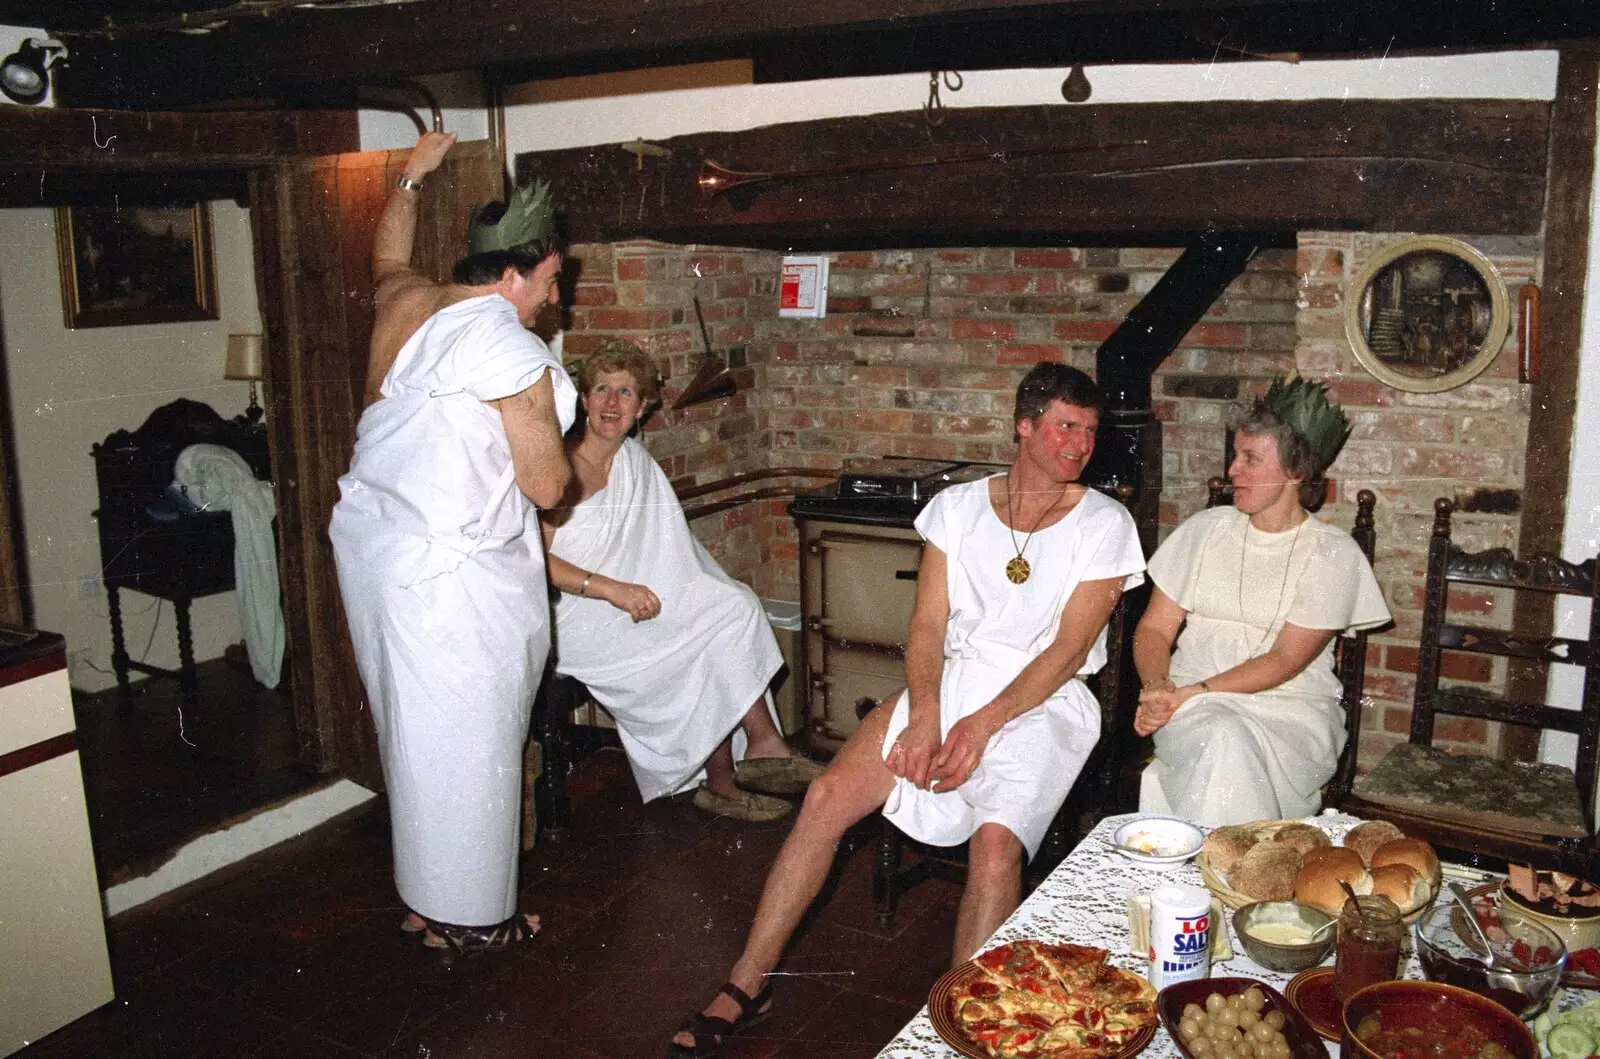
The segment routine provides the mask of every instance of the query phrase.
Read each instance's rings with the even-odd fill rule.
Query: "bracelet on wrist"
[[[594,574],[586,571],[577,594],[581,597],[587,597],[587,589]]]
[[[423,184],[419,181],[413,180],[403,173],[396,179],[396,185],[397,189],[409,191],[415,193],[420,193]]]
[[[1197,683],[1203,693],[1210,693],[1213,691],[1206,680],[1203,680]]]

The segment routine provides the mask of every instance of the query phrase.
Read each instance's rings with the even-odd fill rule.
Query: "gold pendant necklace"
[[[1023,555],[1028,544],[1044,519],[1056,505],[1060,499],[1050,504],[1036,521],[1034,527],[1029,530],[1021,545],[1017,545],[1015,530],[1011,524],[1015,521],[1012,484],[1008,473],[1007,480],[1007,509],[1008,513],[1007,526],[1016,553],[1014,557],[1007,562],[1005,569],[1006,577],[1011,583],[1020,585],[1026,582],[1031,575],[1031,566]],[[1063,488],[1062,497],[1067,491]]]

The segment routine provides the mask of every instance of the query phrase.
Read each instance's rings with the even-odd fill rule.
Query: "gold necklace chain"
[[[1300,534],[1309,516],[1302,519],[1295,532],[1286,561],[1278,598],[1275,602],[1271,619],[1267,625],[1266,630],[1251,651],[1248,657],[1252,658],[1256,657],[1272,632],[1272,627],[1277,623],[1280,609],[1282,605]],[[1241,624],[1248,624],[1244,616],[1243,591],[1248,544],[1252,523],[1247,517],[1242,538],[1237,607]]]
[[[1016,554],[1006,565],[1006,576],[1012,583],[1020,585],[1028,580],[1031,574],[1031,566],[1022,555],[1042,522],[1065,494],[1067,488],[1063,488],[1061,496],[1048,505],[1036,521],[1034,527],[1029,530],[1021,545],[1017,544],[1015,529],[1012,524],[1015,520],[1012,483],[1008,473],[1006,486],[1007,490],[1007,528]]]

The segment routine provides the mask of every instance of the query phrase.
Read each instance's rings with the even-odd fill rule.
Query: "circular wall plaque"
[[[1437,392],[1460,386],[1482,373],[1500,352],[1510,329],[1511,315],[1505,284],[1493,264],[1479,251],[1458,239],[1423,235],[1397,242],[1375,255],[1357,275],[1346,296],[1345,327],[1357,358],[1373,376],[1398,389],[1414,392]]]

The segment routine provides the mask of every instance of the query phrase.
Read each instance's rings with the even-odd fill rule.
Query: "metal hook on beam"
[[[419,82],[402,79],[384,79],[364,83],[358,87],[358,96],[361,89],[388,89],[411,93],[421,96],[430,110],[432,119],[432,132],[444,132],[442,113],[438,100],[430,90]],[[419,114],[410,105],[384,100],[362,100],[363,105],[404,113],[410,116],[420,135],[428,131]]]

